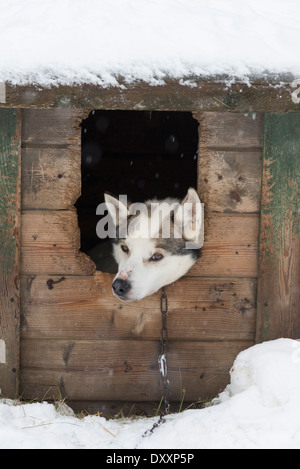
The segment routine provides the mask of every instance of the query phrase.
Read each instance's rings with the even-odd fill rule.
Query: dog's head
[[[155,292],[164,286],[174,282],[185,274],[192,266],[200,256],[200,249],[203,244],[203,206],[195,190],[190,188],[185,198],[181,201],[174,199],[166,199],[161,201],[153,200],[148,201],[143,204],[133,204],[129,205],[110,195],[105,194],[105,202],[116,229],[116,236],[113,240],[113,254],[118,265],[118,272],[113,282],[113,292],[120,300],[127,301],[139,300]]]

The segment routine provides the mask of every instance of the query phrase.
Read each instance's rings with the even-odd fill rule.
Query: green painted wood
[[[0,112],[0,396],[15,397],[18,392],[19,348],[19,318],[20,314],[19,283],[19,272],[20,266],[19,257],[20,235],[20,126],[20,111],[2,108]]]
[[[257,342],[281,337],[300,338],[300,258],[299,225],[300,127],[300,113],[294,114],[265,114],[262,190],[260,234],[260,250],[257,321]]]

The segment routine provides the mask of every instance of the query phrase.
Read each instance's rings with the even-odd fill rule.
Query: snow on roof
[[[8,81],[14,84],[36,83],[46,86],[59,84],[88,83],[104,86],[117,85],[120,77],[126,82],[142,80],[154,85],[162,83],[165,78],[187,79],[193,77],[214,77],[220,75],[246,80],[254,76],[267,76],[271,74],[290,74],[295,78],[300,78],[300,0],[95,0],[0,0],[1,15],[0,38],[0,81]]]

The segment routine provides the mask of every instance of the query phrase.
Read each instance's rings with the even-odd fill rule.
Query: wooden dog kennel
[[[25,400],[64,399],[75,409],[112,415],[122,410],[126,414],[135,404],[134,411],[155,409],[162,396],[162,384],[158,363],[161,323],[160,292],[136,303],[122,304],[111,293],[112,274],[96,271],[94,263],[80,249],[80,233],[75,205],[81,193],[81,124],[93,109],[147,111],[189,111],[199,123],[197,190],[205,206],[205,242],[200,259],[186,276],[166,288],[169,306],[168,319],[168,371],[173,411],[184,397],[183,409],[191,402],[202,402],[215,396],[229,383],[229,371],[238,353],[256,343],[281,337],[300,338],[299,302],[299,214],[298,210],[300,143],[300,109],[291,99],[289,86],[277,88],[259,82],[251,86],[236,84],[229,89],[220,83],[204,82],[193,88],[182,87],[174,80],[163,86],[132,85],[125,90],[115,89],[103,90],[94,86],[42,88],[7,84],[5,101],[0,107],[0,394],[6,397],[20,397]]]

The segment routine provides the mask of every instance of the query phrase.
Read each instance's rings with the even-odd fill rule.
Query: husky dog
[[[113,255],[118,265],[118,272],[113,282],[112,287],[114,295],[122,301],[134,301],[139,300],[155,292],[164,286],[174,282],[185,274],[193,265],[200,256],[200,249],[203,244],[203,205],[194,189],[190,188],[182,201],[170,198],[162,200],[149,200],[142,204],[127,204],[109,194],[105,194],[105,201],[107,209],[113,221],[115,229],[115,237],[112,241],[113,245]]]

